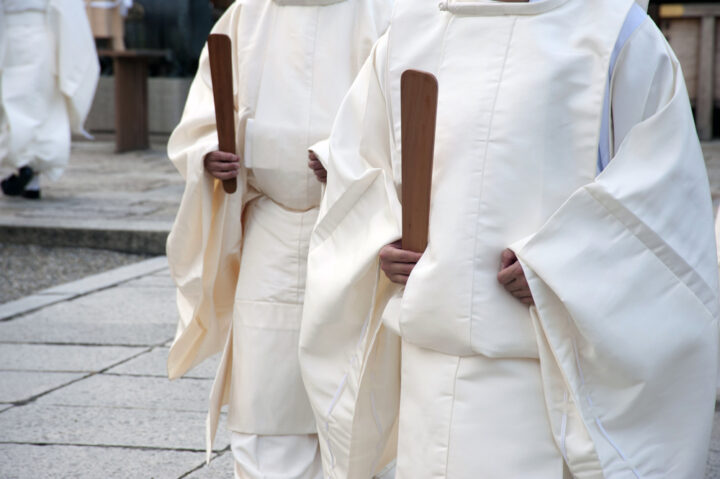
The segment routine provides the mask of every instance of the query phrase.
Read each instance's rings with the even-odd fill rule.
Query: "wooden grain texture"
[[[231,40],[227,35],[217,34],[211,34],[208,39],[208,45],[214,100],[219,146],[220,151],[236,154],[235,126],[233,92],[233,80],[231,46]],[[237,179],[223,180],[223,187],[226,193],[231,194],[237,190]]]
[[[428,239],[430,201],[432,177],[435,133],[437,111],[438,85],[436,78],[431,74],[414,70],[406,70],[401,77],[402,154],[402,194],[403,216],[402,249],[420,252],[426,250]]]
[[[116,152],[123,152],[149,149],[148,108],[148,88],[147,83],[148,73],[146,59],[140,58],[115,57],[114,61],[115,77],[115,112],[116,134]]]

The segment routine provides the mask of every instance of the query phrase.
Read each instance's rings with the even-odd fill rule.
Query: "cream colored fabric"
[[[455,479],[506,478],[562,479],[564,461],[560,450],[556,445],[550,432],[548,419],[542,398],[543,394],[538,361],[534,359],[491,359],[480,355],[464,357],[450,356],[403,342],[398,457],[396,479],[405,479],[425,477],[446,477]],[[421,416],[423,424],[421,428],[417,423]]]
[[[284,435],[268,436],[244,434],[233,432],[231,436],[231,449],[235,462],[235,479],[322,479],[322,468],[317,435],[313,434],[301,435]]]
[[[211,393],[208,426],[208,447],[213,439],[221,406],[229,402],[228,427],[237,433],[275,435],[315,433],[315,423],[301,380],[297,356],[298,337],[304,293],[308,243],[321,195],[321,186],[307,166],[307,146],[328,136],[336,110],[377,38],[386,30],[392,4],[386,0],[348,0],[327,6],[311,5],[286,6],[264,0],[236,1],[214,28],[214,32],[228,34],[232,39],[238,152],[243,162],[236,193],[228,196],[203,168],[203,156],[218,148],[207,51],[203,52],[182,120],[169,141],[169,156],[186,179],[186,189],[176,221],[168,241],[168,256],[172,275],[178,287],[179,326],[168,360],[169,377],[178,377],[209,356],[224,351]]]
[[[550,0],[533,4],[449,1],[440,12],[435,4],[405,0],[397,2],[389,34],[381,40],[340,109],[327,150],[328,184],[311,244],[300,352],[303,376],[318,422],[326,477],[365,479],[374,471],[397,413],[397,356],[389,353],[395,341],[387,328],[397,331],[407,343],[451,356],[540,360],[544,397],[527,397],[546,404],[549,429],[559,450],[566,451],[571,472],[578,477],[598,478],[598,462],[605,478],[701,477],[705,462],[713,411],[718,339],[717,320],[718,283],[708,182],[679,65],[657,28],[648,19],[634,32],[618,58],[611,84],[613,160],[603,174],[595,178],[600,123],[610,55],[632,2],[628,0]],[[407,67],[433,72],[440,83],[429,245],[402,294],[399,321],[380,323],[386,303],[397,290],[379,271],[377,255],[382,246],[400,237],[400,76]],[[501,251],[512,244],[526,269],[538,307],[532,315],[496,283]],[[418,415],[411,435],[423,435],[423,417]],[[452,477],[440,470],[424,477]],[[416,370],[419,382],[426,371]]]
[[[0,151],[2,164],[16,168],[28,165],[52,179],[58,179],[70,158],[70,132],[84,133],[83,125],[93,100],[99,74],[99,68],[93,40],[80,0],[48,0],[46,8],[40,11],[38,2],[27,3],[27,10],[7,14],[0,8]]]

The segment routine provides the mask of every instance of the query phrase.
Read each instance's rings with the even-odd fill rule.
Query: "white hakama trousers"
[[[396,479],[563,479],[568,477],[562,456],[553,438],[545,406],[538,359],[493,359],[482,356],[456,357],[421,348],[403,341],[398,454]]]
[[[2,63],[0,67],[0,162],[2,166],[14,168],[29,166],[55,180],[61,175],[70,158],[71,132],[69,115],[65,98],[59,88],[57,77],[56,43],[50,29],[44,12],[28,11],[19,13],[6,14],[5,19],[7,28],[4,46],[0,44]]]
[[[231,432],[231,448],[235,462],[235,479],[322,479],[322,468],[320,452],[317,435],[313,434],[297,435],[256,435]]]

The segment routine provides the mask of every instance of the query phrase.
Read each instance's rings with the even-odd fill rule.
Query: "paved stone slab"
[[[0,415],[0,443],[64,444],[83,445],[148,447],[152,448],[205,451],[205,412],[175,411],[159,409],[140,409],[76,406],[51,406],[34,403],[19,407]],[[229,434],[222,422],[219,426],[215,444],[215,450],[221,450],[229,446]]]
[[[175,291],[175,285],[169,275],[169,270],[166,269],[161,275],[148,275],[131,282],[126,285],[128,287],[151,288],[169,288]]]
[[[200,469],[187,476],[187,479],[233,479],[234,475],[234,460],[231,451],[226,451],[211,460],[210,464],[204,466]]]
[[[164,378],[156,378],[103,375],[93,376],[40,398],[37,403],[49,405],[99,406],[108,407],[123,407],[166,410],[206,412],[212,380],[199,379],[181,379],[174,381],[170,381]]]
[[[174,290],[167,288],[137,288],[125,285],[121,285],[72,300],[53,305],[33,313],[0,323],[0,342],[130,345],[153,345],[166,342],[174,336],[177,318]]]
[[[204,454],[196,452],[146,450],[115,448],[65,446],[45,446],[0,444],[0,462],[3,479],[44,479],[153,478],[177,478],[200,466],[204,460]]]
[[[170,324],[137,324],[130,326],[120,321],[111,321],[101,316],[94,320],[88,317],[84,320],[67,315],[67,304],[55,305],[60,308],[59,317],[48,317],[43,311],[39,317],[26,317],[0,324],[0,342],[15,343],[41,343],[74,344],[141,346],[153,346],[164,342],[173,337],[176,328]]]
[[[83,376],[82,374],[57,373],[43,372],[24,372],[0,371],[0,402],[4,402],[8,403],[13,402],[23,401],[42,393],[53,389],[68,383]]]
[[[12,301],[0,305],[0,320],[14,317],[30,311],[34,311],[70,298],[68,294],[59,293],[57,294],[36,294],[28,296]]]
[[[132,375],[164,377],[168,376],[166,364],[169,348],[163,347],[158,347],[153,350],[107,371],[108,374]],[[220,359],[220,354],[208,359],[186,374],[185,377],[190,378],[195,378],[214,379]]]
[[[132,357],[146,349],[139,347],[98,347],[94,346],[50,345],[5,344],[0,346],[0,370],[73,372],[88,372],[99,371],[119,362]]]
[[[41,294],[86,294],[93,291],[105,288],[166,269],[168,266],[166,257],[161,256],[118,268],[102,273],[86,277],[86,278],[68,283],[44,290]]]

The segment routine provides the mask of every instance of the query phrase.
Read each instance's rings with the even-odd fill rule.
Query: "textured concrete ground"
[[[209,361],[182,379],[170,383],[165,376],[165,361],[176,323],[174,292],[164,257],[135,265],[136,278],[128,267],[118,270],[113,281],[113,272],[90,278],[83,284],[64,285],[66,291],[75,290],[78,295],[57,303],[0,320],[0,476],[4,479],[71,478],[232,478],[232,461],[229,454],[227,432],[221,427],[210,467],[204,467],[204,441],[207,398],[217,361]],[[8,311],[0,305],[0,319]]]
[[[108,138],[99,137],[96,141],[73,142],[71,161],[63,176],[56,182],[43,182],[42,187],[43,200],[37,201],[0,196],[0,224],[57,224],[111,228],[126,228],[132,225],[139,225],[170,228],[183,190],[184,181],[166,156],[166,138],[154,138],[151,150],[118,154],[114,153],[114,143]],[[0,174],[4,176],[13,171],[3,167]]]
[[[22,297],[49,287],[76,280],[121,266],[137,262],[148,257],[144,255],[129,254],[97,249],[62,247],[47,247],[29,244],[0,244],[0,304]]]
[[[126,252],[163,254],[165,238],[172,224],[185,183],[165,154],[166,138],[154,138],[151,151],[114,154],[114,144],[110,138],[100,138],[93,142],[74,142],[71,160],[65,174],[56,182],[42,182],[43,200],[37,201],[0,195],[0,242],[42,244],[48,246],[69,246],[96,247]],[[9,169],[0,167],[0,178],[13,172]]]

